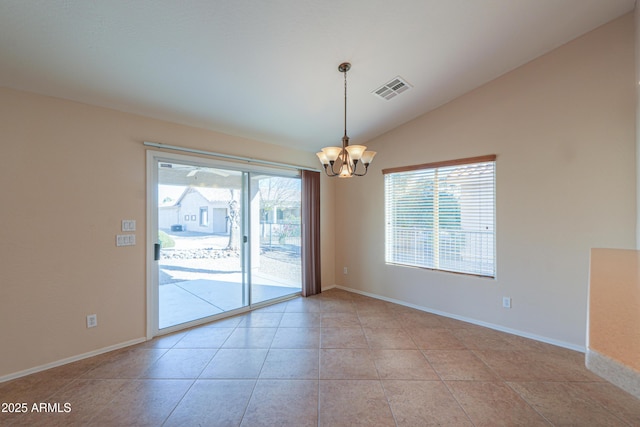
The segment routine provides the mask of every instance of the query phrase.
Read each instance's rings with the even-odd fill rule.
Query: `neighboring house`
[[[183,231],[190,231],[208,233],[228,233],[229,229],[228,219],[229,209],[229,204],[234,197],[229,189],[194,187],[187,187],[177,200],[159,204],[158,223],[160,229],[170,229],[176,226],[181,226]]]
[[[187,187],[177,200],[171,200],[160,202],[158,213],[158,223],[160,229],[169,230],[176,226],[180,226],[182,231],[225,234],[229,232],[229,203],[233,200],[239,202],[237,191],[232,195],[231,190],[227,188]],[[300,204],[299,195],[287,195],[285,196],[280,195],[277,201],[268,200],[264,201],[267,208],[261,206],[260,223],[265,224],[276,224],[299,223],[300,215]]]

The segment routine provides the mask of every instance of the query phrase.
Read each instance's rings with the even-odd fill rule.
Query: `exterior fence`
[[[287,246],[292,247],[292,250],[300,251],[301,243],[301,225],[298,223],[261,223],[260,240],[261,245],[270,247],[275,246]]]

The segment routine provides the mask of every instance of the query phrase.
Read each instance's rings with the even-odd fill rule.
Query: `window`
[[[208,227],[209,223],[208,212],[208,208],[206,207],[200,207],[199,212],[199,225],[203,227]]]
[[[490,277],[495,277],[495,155],[383,170],[385,186],[385,209],[386,231],[385,258],[387,263],[427,268]]]

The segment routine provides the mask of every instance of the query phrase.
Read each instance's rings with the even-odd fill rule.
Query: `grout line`
[[[506,381],[503,380],[502,383],[511,390],[528,406],[537,414],[546,421],[550,423],[548,424],[554,425],[552,421],[549,419],[542,413],[536,409],[534,405],[533,405],[523,396],[516,390]]]
[[[475,424],[473,421],[465,408],[458,399],[454,392],[451,389],[449,385],[446,381],[442,380],[443,385],[444,384],[448,391],[451,396],[457,404],[458,406],[463,412],[471,424],[475,426]]]
[[[161,425],[164,426],[171,416],[182,402],[189,392],[193,387],[198,379],[192,379],[192,381],[190,385],[182,396],[169,413],[165,418],[162,423]]]

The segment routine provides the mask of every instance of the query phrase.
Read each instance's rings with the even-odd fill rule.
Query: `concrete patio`
[[[243,286],[242,269],[239,252],[221,250],[228,243],[228,237],[224,235],[214,235],[188,232],[170,234],[175,241],[175,248],[162,249],[162,257],[159,263],[159,328],[162,329],[243,307],[249,304],[249,286]],[[251,300],[253,304],[297,293],[301,290],[301,272],[299,254],[299,246],[287,245],[264,245],[251,270]]]
[[[159,286],[159,328],[161,329],[199,319],[242,307],[248,304],[248,287],[243,291],[240,273],[226,274],[224,280],[202,279],[182,281]],[[278,282],[272,278],[262,277],[254,274],[252,279],[256,282],[251,285],[251,297],[254,304],[300,292],[300,287]]]

